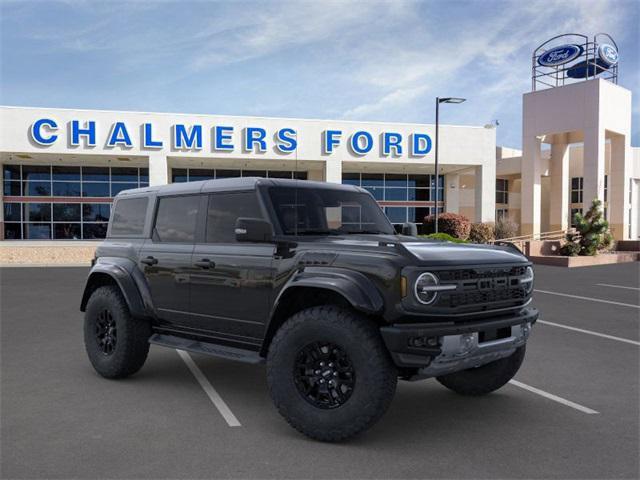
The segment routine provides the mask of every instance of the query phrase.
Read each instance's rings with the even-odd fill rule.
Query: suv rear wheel
[[[397,381],[397,373],[375,325],[368,319],[350,310],[334,306],[318,306],[301,311],[291,317],[277,332],[270,346],[267,361],[268,384],[272,398],[280,414],[296,429],[309,437],[324,441],[340,441],[355,435],[371,427],[386,411],[394,395]]]
[[[473,396],[478,396],[487,394],[500,388],[513,378],[519,369],[524,359],[526,348],[526,344],[517,349],[512,355],[479,367],[465,370],[437,377],[437,380],[443,385],[453,391],[462,395]]]
[[[136,373],[143,365],[147,357],[149,349],[150,325],[144,320],[132,318],[126,303],[119,289],[114,286],[104,286],[96,289],[92,294],[87,304],[84,323],[84,331],[85,349],[94,368],[101,376],[108,378],[122,378]]]

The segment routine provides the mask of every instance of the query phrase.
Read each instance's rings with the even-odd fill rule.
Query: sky
[[[632,145],[640,146],[640,0],[402,1],[178,1],[0,0],[0,101],[1,105],[330,119],[365,121],[434,123],[435,96],[467,97],[466,103],[441,107],[441,122],[450,124],[483,125],[497,121],[497,144],[517,148],[521,146],[522,94],[531,90],[531,51],[556,34],[572,32],[590,35],[603,31],[611,34],[620,47],[619,82],[634,93]]]

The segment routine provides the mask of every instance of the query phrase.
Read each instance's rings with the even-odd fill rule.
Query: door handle
[[[156,264],[158,263],[158,259],[157,259],[152,256],[148,256],[148,257],[141,259],[140,262],[147,265],[151,266]]]
[[[202,259],[202,260],[194,262],[194,266],[200,267],[204,269],[213,268],[215,268],[215,262],[213,262],[208,259]]]

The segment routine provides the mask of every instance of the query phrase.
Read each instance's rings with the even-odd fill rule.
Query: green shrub
[[[566,237],[566,243],[560,247],[560,254],[564,256],[577,256],[579,253],[581,248],[578,240],[578,236],[572,233],[568,233]]]
[[[440,233],[434,233],[427,235],[420,235],[421,238],[423,238],[441,241],[447,241],[457,243],[468,243],[464,240],[462,240],[458,238],[456,238],[448,234],[438,232]]]
[[[492,243],[495,239],[495,226],[493,222],[487,222],[485,223],[475,223],[471,224],[470,234],[468,239],[470,242],[483,244]]]
[[[462,215],[451,213],[443,213],[438,215],[438,232],[447,234],[458,239],[466,240],[469,236],[471,225],[468,218]],[[435,232],[435,216],[431,215],[425,217],[423,227],[425,233],[430,234]]]
[[[611,247],[613,243],[613,238],[609,231],[609,224],[604,218],[601,206],[603,205],[600,200],[594,199],[591,206],[586,214],[576,213],[574,216],[574,222],[576,226],[576,233],[571,232],[566,235],[566,242],[561,248],[560,252],[562,255],[573,256],[577,255],[586,256],[592,256],[597,255],[599,251],[607,249]]]
[[[511,238],[517,236],[519,228],[518,224],[509,218],[503,217],[495,222],[494,230],[496,239],[500,239]]]

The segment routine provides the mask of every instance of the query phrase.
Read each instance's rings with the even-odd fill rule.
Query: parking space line
[[[565,297],[578,299],[609,304],[613,304],[615,305],[640,309],[640,305],[629,304],[602,299],[586,297],[555,292],[548,291],[535,289],[534,292],[539,293],[561,296]]]
[[[640,288],[636,287],[632,287],[619,285],[609,284],[601,283],[597,283],[596,286],[602,286],[614,288],[626,289],[640,291]]]
[[[180,356],[217,409],[230,427],[238,427],[242,425],[231,411],[227,405],[186,351],[176,349],[179,356]]]
[[[589,330],[582,329],[565,325],[547,321],[537,320],[536,323],[539,323],[566,329],[596,336],[630,344],[640,346],[640,342],[632,340],[614,336],[600,333]]]
[[[528,385],[515,380],[510,380],[509,383],[513,385],[523,389],[559,403],[582,412],[586,414],[599,414],[599,412],[563,398],[552,394],[534,387]]]

